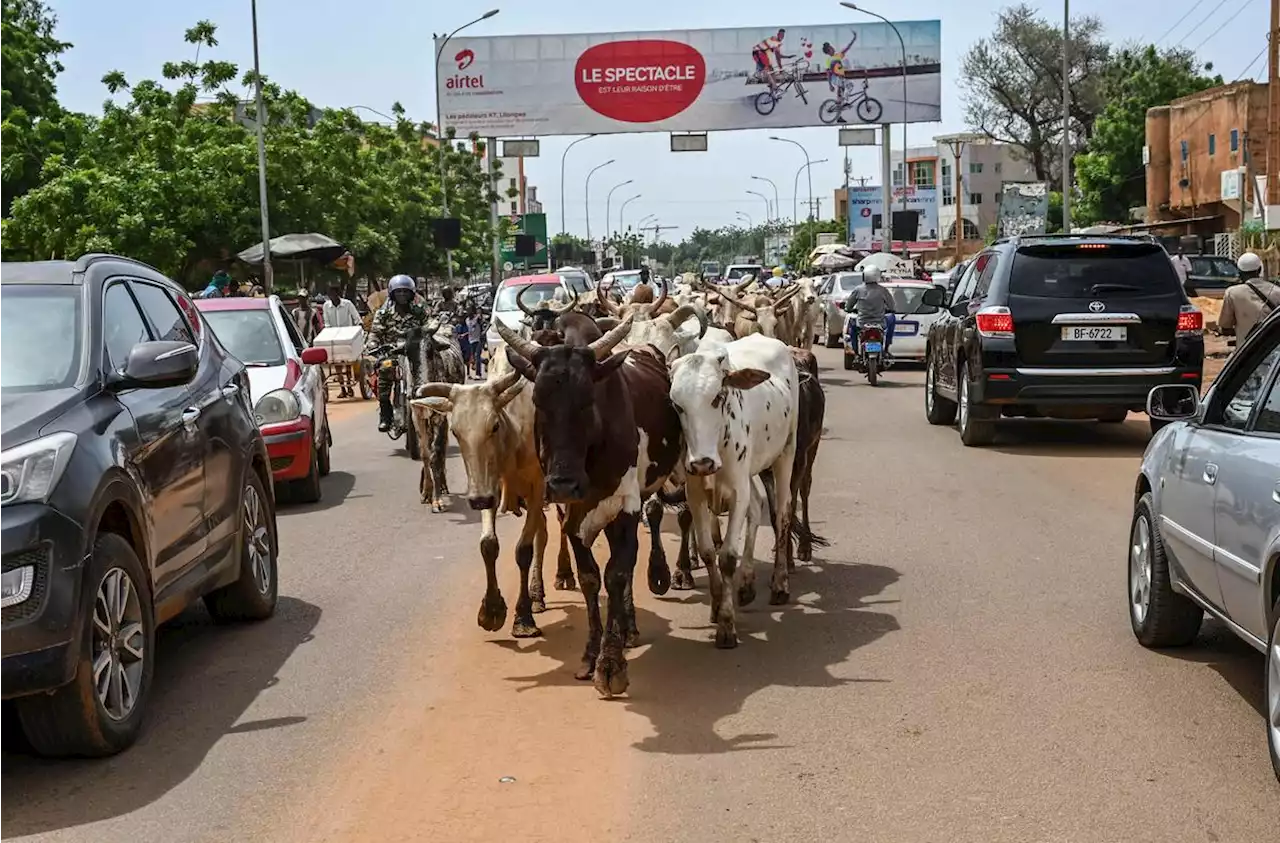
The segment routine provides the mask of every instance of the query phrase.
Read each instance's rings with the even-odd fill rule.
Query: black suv
[[[262,619],[273,614],[277,597],[275,512],[268,456],[249,403],[249,382],[243,365],[223,349],[183,291],[153,268],[124,258],[93,254],[78,260],[1,264],[0,397],[3,403],[0,508],[3,573],[2,630],[4,707],[15,717],[32,749],[47,755],[108,755],[127,747],[139,733],[154,672],[155,628],[202,596],[216,619]]]
[[[996,242],[972,261],[946,301],[942,289],[928,290],[924,301],[948,308],[948,314],[931,326],[927,336],[926,416],[936,426],[957,422],[965,445],[985,445],[992,440],[999,417],[1047,417],[1122,422],[1128,411],[1141,411],[1153,386],[1174,383],[1200,387],[1204,353],[1202,313],[1189,303],[1167,252],[1151,238],[1098,235],[1045,235],[1010,238]]]

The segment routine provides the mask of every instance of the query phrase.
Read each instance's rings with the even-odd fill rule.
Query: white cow
[[[736,647],[735,596],[745,605],[755,600],[754,571],[746,561],[758,519],[751,517],[759,503],[758,475],[770,470],[779,489],[790,489],[796,445],[799,375],[789,348],[777,339],[754,335],[722,345],[711,342],[694,354],[680,358],[672,366],[671,398],[680,416],[686,442],[687,491],[698,551],[708,571],[713,620],[717,623],[716,645],[723,648]],[[788,565],[790,553],[791,495],[779,495],[775,523],[775,542],[770,604],[781,605],[789,601]],[[716,568],[711,559],[713,497],[729,502],[729,517]],[[713,488],[704,484],[710,477]]]

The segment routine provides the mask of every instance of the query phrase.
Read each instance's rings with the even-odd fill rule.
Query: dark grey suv
[[[74,262],[4,263],[0,269],[0,398],[3,402],[0,509],[3,573],[3,693],[8,723],[12,714],[35,751],[51,755],[108,755],[127,747],[139,733],[152,680],[156,626],[202,596],[216,619],[263,619],[273,614],[277,592],[274,500],[267,453],[249,404],[249,385],[243,365],[223,349],[183,291],[153,268],[123,258],[91,254]]]

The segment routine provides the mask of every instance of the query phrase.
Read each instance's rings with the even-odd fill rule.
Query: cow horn
[[[634,317],[629,314],[619,325],[607,332],[603,336],[591,343],[588,347],[594,354],[597,361],[602,360],[610,354],[613,348],[623,341],[630,332]]]
[[[726,290],[722,290],[722,297],[736,306],[753,314],[757,313],[756,308],[740,299],[733,293]]]
[[[538,312],[532,310],[524,303],[523,299],[526,293],[530,290],[532,285],[526,285],[521,287],[517,295],[516,302],[520,310],[532,319],[538,319],[540,315]]]
[[[525,382],[518,370],[505,375],[494,381],[491,381],[488,385],[495,397],[495,404],[498,409],[503,408],[515,398],[523,388]]]
[[[780,305],[787,301],[801,291],[800,286],[793,286],[773,301],[775,306]]]
[[[612,300],[610,295],[606,292],[602,292],[600,281],[597,281],[595,290],[598,306],[605,311],[606,315],[618,316],[618,307]]]
[[[557,306],[553,300],[548,300],[543,304],[547,309],[557,314],[562,314],[578,308],[579,300],[577,291],[570,285],[566,285],[572,297],[571,301],[562,306]]]
[[[668,298],[668,293],[669,283],[665,281],[661,283],[661,293],[658,299],[652,305],[649,312],[655,316],[661,312],[661,308],[666,302]]]
[[[510,329],[499,319],[494,319],[494,328],[511,349],[524,358],[531,361],[537,353],[543,349],[542,345],[537,342],[525,338]]]
[[[421,385],[415,392],[415,397],[420,398],[434,397],[451,399],[455,384],[440,382],[432,382]]]
[[[733,295],[736,296],[743,294],[755,281],[755,276],[752,274],[747,274],[743,282],[737,285],[732,288]]]
[[[677,329],[690,318],[696,317],[700,324],[700,331],[698,336],[699,340],[704,336],[708,328],[708,319],[706,313],[700,308],[691,304],[686,304],[678,307],[671,313],[666,316],[674,330]]]

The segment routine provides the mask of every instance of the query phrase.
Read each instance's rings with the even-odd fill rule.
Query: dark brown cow
[[[809,501],[813,470],[823,429],[825,416],[825,395],[820,383],[818,364],[815,356],[810,351],[792,348],[791,353],[800,374],[799,402],[797,412],[797,443],[792,480],[793,502],[793,532],[798,538],[796,557],[801,561],[812,561],[812,545],[827,546],[827,541],[810,530]]]
[[[638,348],[610,354],[631,329],[631,317],[593,343],[546,346],[519,336],[502,325],[495,326],[508,345],[508,359],[534,386],[535,427],[539,459],[543,469],[549,500],[566,506],[565,530],[569,535],[588,612],[589,632],[577,679],[593,678],[598,692],[607,699],[629,687],[624,649],[629,632],[634,628],[634,607],[630,595],[638,548],[638,528],[643,500],[661,488],[675,468],[683,447],[679,421],[668,398],[669,378],[665,364],[655,355]],[[602,530],[611,548],[603,579],[609,600],[607,624],[602,624],[599,607],[600,571],[590,547]]]

